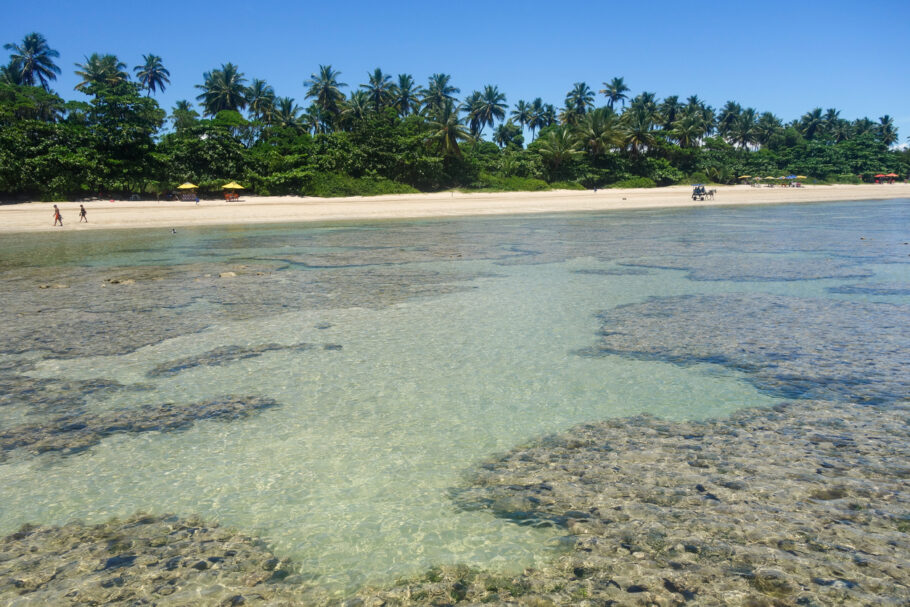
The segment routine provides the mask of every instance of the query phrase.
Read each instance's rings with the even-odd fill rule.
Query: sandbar
[[[79,223],[79,202],[58,202],[64,222],[63,228],[53,226],[53,211],[51,203],[37,202],[0,205],[0,233],[142,228],[172,228],[194,226],[370,221],[388,219],[442,218],[447,217],[650,209],[697,206],[780,204],[910,198],[910,183],[839,185],[810,185],[798,188],[788,187],[717,186],[714,200],[692,201],[690,186],[636,189],[565,190],[538,192],[471,193],[453,192],[337,198],[241,196],[240,201],[204,200],[200,202],[92,200],[82,202],[87,210],[88,223]]]

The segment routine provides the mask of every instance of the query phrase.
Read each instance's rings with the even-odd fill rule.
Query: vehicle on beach
[[[700,184],[696,184],[693,189],[692,194],[692,200],[696,200],[703,201],[707,199],[713,200],[715,196],[716,189],[707,190],[704,186]]]

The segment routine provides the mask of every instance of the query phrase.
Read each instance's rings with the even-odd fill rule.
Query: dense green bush
[[[656,183],[651,179],[647,177],[636,177],[627,179],[614,183],[609,186],[611,188],[651,188],[656,187]]]

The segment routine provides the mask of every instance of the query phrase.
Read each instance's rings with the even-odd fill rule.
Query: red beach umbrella
[[[890,173],[885,175],[887,177],[897,177],[900,176],[894,173]]]
[[[887,175],[882,174],[878,174],[874,176],[877,178],[885,177]]]

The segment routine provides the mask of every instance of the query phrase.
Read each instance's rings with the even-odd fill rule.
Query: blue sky
[[[559,107],[574,82],[583,81],[596,90],[613,77],[622,75],[634,94],[647,90],[660,96],[696,94],[716,108],[731,99],[790,121],[815,107],[840,109],[842,118],[893,116],[903,143],[910,134],[910,45],[907,37],[910,1],[708,2],[544,2],[540,1],[384,2],[357,0],[330,2],[224,1],[220,3],[166,0],[152,3],[97,1],[8,4],[0,24],[0,42],[19,42],[26,33],[38,30],[61,55],[57,62],[63,71],[53,86],[65,99],[78,99],[74,64],[93,52],[114,53],[132,69],[146,52],[159,55],[171,73],[171,86],[156,98],[168,111],[177,99],[195,100],[203,73],[231,61],[249,78],[265,78],[280,96],[289,96],[305,107],[303,82],[322,64],[331,64],[351,88],[367,81],[367,72],[379,67],[389,74],[410,73],[423,85],[432,72],[450,73],[462,96],[487,84],[497,84],[510,103],[539,96]]]

